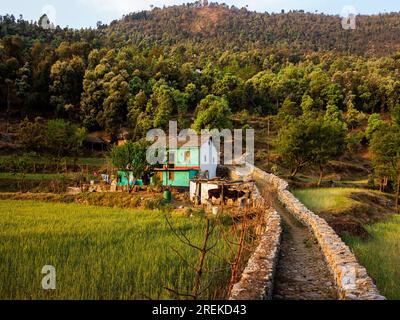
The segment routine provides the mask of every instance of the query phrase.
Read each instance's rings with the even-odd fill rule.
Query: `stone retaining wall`
[[[259,300],[272,299],[273,283],[280,247],[280,243],[282,231],[281,224],[281,217],[273,208],[267,208],[264,213],[265,230],[262,230],[260,241],[256,249],[249,259],[238,283],[233,286],[229,299],[232,300]],[[265,208],[266,204],[258,188],[254,184],[254,189],[252,193],[252,199],[254,204],[258,207]],[[247,177],[241,173],[230,170],[230,175],[235,175],[233,179],[243,179]]]
[[[292,193],[288,191],[288,183],[276,176],[265,172],[252,165],[248,165],[241,170],[254,178],[262,179],[271,187],[271,191],[275,193],[279,201],[286,207],[288,211],[304,225],[308,227],[312,234],[316,238],[329,267],[334,277],[340,298],[348,300],[381,300],[386,299],[379,292],[372,280],[368,275],[366,269],[358,263],[356,258],[349,248],[328,224],[326,221],[306,208]]]
[[[255,251],[251,256],[244,271],[242,273],[240,281],[234,285],[229,298],[231,300],[259,300],[272,299],[273,285],[274,276],[278,257],[282,230],[281,227],[281,219],[278,213],[272,209],[268,209],[265,213],[265,231],[261,237],[260,242]]]

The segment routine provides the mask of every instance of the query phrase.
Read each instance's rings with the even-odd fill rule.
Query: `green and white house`
[[[176,148],[169,148],[167,151],[167,159],[171,159],[169,163],[155,169],[156,173],[162,181],[162,186],[181,187],[190,187],[190,181],[200,172],[204,173],[209,179],[215,178],[216,174],[219,155],[211,137],[202,143],[199,142],[200,138],[196,137],[190,137],[189,141],[183,143],[178,141]]]

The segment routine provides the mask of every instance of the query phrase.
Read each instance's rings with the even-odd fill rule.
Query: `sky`
[[[43,13],[47,13],[52,22],[63,27],[68,26],[73,28],[92,27],[96,26],[97,20],[109,24],[112,20],[121,18],[123,15],[131,12],[149,9],[151,5],[159,7],[185,3],[194,1],[190,0],[183,1],[181,0],[66,0],[0,0],[0,15],[13,14],[17,17],[22,14],[25,20],[32,20],[36,21]],[[249,10],[253,10],[261,12],[279,12],[283,9],[286,11],[297,9],[298,10],[302,9],[309,12],[323,12],[329,14],[341,14],[344,8],[350,6],[355,8],[356,13],[367,14],[372,14],[397,11],[395,12],[400,12],[400,0],[394,0],[288,0],[227,0],[223,1],[209,0],[209,2],[216,2],[243,7],[247,5]]]

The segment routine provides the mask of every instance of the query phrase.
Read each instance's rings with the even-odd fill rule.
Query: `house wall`
[[[131,172],[118,171],[118,176],[117,185],[120,186],[128,186],[128,181],[129,183],[129,185],[133,185],[134,180],[135,182],[135,184],[140,186],[144,184],[143,183],[141,179],[137,179],[136,182],[133,176],[133,173]]]
[[[180,147],[182,148],[175,149],[175,163],[174,163],[176,167],[198,167],[200,166],[199,159],[199,148],[197,147]],[[187,151],[189,155],[189,157],[186,157]]]
[[[194,178],[194,177],[198,172],[198,170],[194,170],[190,169],[192,170],[172,171],[164,171],[162,172],[163,184],[165,186],[180,187],[189,187],[190,185],[190,179]],[[170,179],[170,175],[169,172],[173,172],[173,179]]]
[[[211,190],[217,189],[220,187],[216,184],[206,183],[202,183],[201,186],[201,203],[203,204],[207,203],[209,197],[208,196],[208,191]]]
[[[211,140],[206,141],[208,142],[203,143],[203,144],[200,149],[200,167],[201,171],[208,171],[209,173],[209,179],[216,177],[216,174],[218,162],[218,152],[215,146]]]

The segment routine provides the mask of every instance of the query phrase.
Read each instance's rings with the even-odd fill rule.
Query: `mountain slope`
[[[108,28],[108,34],[112,35],[113,39],[140,45],[152,43],[167,44],[190,41],[196,43],[200,43],[211,48],[245,50],[251,48],[262,48],[266,46],[287,47],[305,52],[316,51],[332,51],[347,52],[363,55],[382,55],[397,51],[400,47],[400,13],[394,13],[370,16],[357,16],[357,30],[344,30],[341,25],[341,18],[337,16],[307,13],[299,11],[277,14],[251,12],[244,8],[240,9],[223,5],[200,6],[195,3],[186,5],[166,7],[162,9],[156,8],[151,11],[144,11],[130,14],[117,21],[113,21]]]

